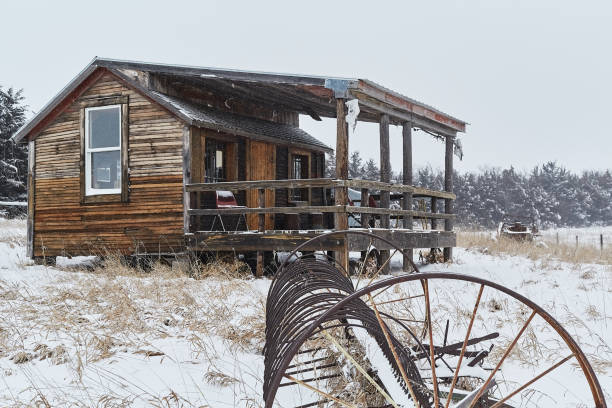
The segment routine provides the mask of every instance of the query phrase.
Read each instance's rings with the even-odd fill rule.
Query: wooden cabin
[[[285,251],[326,230],[347,230],[349,214],[359,214],[364,228],[370,228],[373,218],[379,221],[374,233],[392,238],[404,248],[444,247],[448,259],[456,240],[452,227],[452,171],[454,140],[458,132],[466,131],[464,122],[367,80],[276,74],[103,59],[96,58],[13,137],[29,145],[28,212],[28,256],[35,259],[117,252],[127,255],[150,254],[181,254],[187,251],[214,251],[257,252],[260,272],[264,251]],[[380,123],[381,169],[380,181],[348,180],[348,129],[346,101],[357,100],[360,112],[356,120]],[[432,191],[412,186],[412,130],[416,128],[446,139],[446,191]],[[324,178],[325,154],[333,150],[298,127],[300,115],[337,118],[336,178]],[[390,184],[389,125],[403,126],[403,184]],[[362,251],[365,244],[358,239],[334,239],[311,248],[334,251],[341,264],[348,266],[348,251]],[[378,207],[350,205],[347,188],[359,189],[362,203],[368,203],[369,193],[380,195]],[[415,218],[445,221],[429,223],[433,228],[419,231],[412,226]],[[401,194],[402,209],[389,209],[391,194]],[[414,211],[415,199],[427,200],[427,211]],[[402,222],[391,229],[389,221],[393,216]],[[444,212],[439,212],[437,202],[444,200]]]

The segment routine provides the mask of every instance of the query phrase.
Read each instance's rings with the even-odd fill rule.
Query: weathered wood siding
[[[248,140],[247,176],[247,180],[275,180],[276,172],[275,158],[276,154],[276,146],[272,144]],[[257,190],[254,189],[247,192],[247,207],[258,207]],[[266,189],[265,198],[265,207],[274,207],[274,193],[271,189]],[[248,223],[250,229],[257,229],[258,221],[257,215],[252,214],[247,216]],[[265,229],[273,229],[274,225],[271,213],[267,214],[265,221]]]
[[[287,179],[289,174],[288,165],[288,148],[285,146],[276,146],[276,179],[279,180]],[[284,207],[288,206],[288,189],[275,189],[275,205],[278,207]],[[286,218],[285,214],[275,214],[275,229],[284,229],[286,226]]]
[[[183,124],[171,114],[156,104],[118,82],[112,75],[106,74],[99,80],[37,137],[35,157],[36,179],[35,185],[34,256],[75,255],[96,254],[107,250],[125,253],[158,252],[180,252],[183,245],[182,145]],[[80,134],[79,127],[80,101],[117,95],[129,96],[129,203],[117,203],[81,204],[79,179],[80,175]]]

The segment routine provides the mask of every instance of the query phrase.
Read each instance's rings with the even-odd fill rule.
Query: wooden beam
[[[256,276],[259,277],[263,277],[264,267],[264,252],[260,250],[257,253]],[[265,206],[265,189],[261,188],[258,191],[258,207],[262,210]],[[261,233],[265,231],[265,214],[260,213],[258,217],[258,231]]]
[[[411,114],[411,115],[425,119],[452,129],[456,131],[465,132],[465,123],[442,112],[414,100],[412,100],[391,90],[385,89],[376,84],[366,80],[359,80],[359,90],[373,99],[386,103],[401,111]]]
[[[366,188],[362,188],[361,190],[360,205],[362,207],[369,207],[369,190]],[[369,228],[369,215],[365,213],[364,213],[362,214],[361,215],[361,227],[364,228]]]
[[[355,91],[351,91],[351,95],[359,100],[359,104],[382,114],[387,114],[394,120],[401,123],[401,122],[410,121],[414,127],[420,128],[445,136],[449,136],[453,137],[457,134],[456,130],[449,128],[429,120],[420,118],[412,114],[398,111],[386,104],[376,100],[364,94]]]
[[[284,214],[288,212],[301,214],[324,213],[350,213],[379,215],[398,216],[410,216],[414,218],[430,218],[445,219],[455,217],[455,214],[433,213],[422,211],[409,210],[389,209],[374,207],[347,206],[315,206],[293,207],[275,207],[257,208],[241,207],[221,209],[191,209],[188,211],[190,216],[213,216],[221,214],[226,215],[251,214]]]
[[[35,140],[30,140],[28,144],[28,169],[27,190],[28,196],[27,219],[27,257],[34,259],[34,225],[35,221],[34,217],[35,209]]]
[[[190,126],[184,126],[183,129],[183,187],[184,191],[183,196],[184,233],[190,233],[190,218],[189,209],[191,208],[190,203],[190,193],[186,190],[185,186],[191,182],[191,151],[192,137],[193,135]]]
[[[318,178],[314,179],[265,180],[240,181],[211,183],[193,183],[186,186],[186,191],[192,192],[201,191],[234,190],[245,190],[263,188],[277,189],[294,188],[323,188],[321,187],[333,188],[344,187],[357,189],[382,190],[393,192],[412,192],[413,197],[435,197],[454,200],[456,198],[455,194],[442,191],[437,191],[424,188],[407,185],[386,183],[378,181],[366,180],[342,180],[326,178]]]
[[[403,179],[402,181],[404,185],[412,185],[413,181],[412,154],[412,126],[411,122],[404,122],[402,128],[403,152],[403,166],[402,170],[403,174]],[[405,249],[406,254],[403,258],[403,271],[411,271],[412,267],[411,263],[413,260],[413,249],[411,248]],[[407,191],[403,193],[403,210],[412,210],[413,202],[413,197],[412,192]],[[413,229],[413,217],[408,215],[403,217],[403,225],[404,229]]]
[[[450,137],[446,137],[445,162],[445,190],[452,193],[453,189],[453,168],[454,146],[454,138]],[[449,199],[445,199],[445,213],[449,215],[453,215],[453,200]],[[452,258],[452,247],[444,247],[444,260],[449,262]],[[448,218],[445,222],[445,231],[453,231],[453,218]]]
[[[349,152],[348,143],[348,124],[346,121],[347,108],[345,103],[347,99],[337,98],[336,103],[337,128],[336,143],[336,178],[342,180],[348,180],[348,156]],[[348,249],[347,245],[343,245],[340,251],[336,251],[336,259],[339,263],[348,273],[349,262]],[[346,187],[337,187],[335,190],[335,205],[346,206],[348,203],[348,191]],[[335,218],[335,230],[346,230],[349,228],[348,221],[348,214],[344,213],[336,213]]]
[[[199,232],[188,237],[189,244],[196,250],[211,251],[263,251],[284,250],[289,251],[295,249],[295,247],[321,234],[321,232],[309,231],[299,231],[278,231],[239,233],[207,232]],[[322,250],[328,250],[337,251],[346,246],[343,237],[326,237],[303,249],[309,251]]]
[[[438,213],[437,202],[439,201],[434,197],[432,197],[431,200],[431,213]],[[437,229],[437,224],[436,219],[432,218],[431,221],[431,229],[433,230]]]
[[[229,182],[207,183],[197,183],[191,184],[186,187],[187,191],[212,191],[223,190],[227,191],[265,188],[274,189],[299,188],[318,187],[327,187],[344,186],[344,183],[337,183],[335,180],[327,178],[322,178],[318,179],[301,179],[279,180],[261,180],[239,181]]]
[[[195,250],[218,251],[255,251],[290,250],[316,236],[321,235],[321,231],[296,231],[276,231],[240,233],[224,232],[198,232],[187,236],[188,242]],[[375,234],[391,241],[402,247],[411,248],[454,246],[457,238],[453,232],[435,231],[417,231],[370,229]],[[370,237],[357,235],[350,235],[346,243],[343,237],[326,237],[305,248],[308,251],[319,250],[328,251],[326,250],[338,251],[345,246],[351,251],[362,251],[367,250],[370,243]],[[389,250],[390,246],[381,241],[374,239],[374,244],[377,248]]]
[[[379,128],[380,148],[380,181],[386,183],[390,182],[391,169],[390,162],[389,131],[389,116],[386,114],[382,114],[380,118]],[[390,270],[390,262],[386,262],[390,255],[388,250],[382,250],[380,253],[381,263],[385,265],[383,268],[382,273],[388,274]],[[390,201],[390,195],[389,191],[381,191],[380,196],[380,207],[383,209],[389,209]],[[390,222],[390,217],[387,213],[380,216],[382,228],[389,228]]]

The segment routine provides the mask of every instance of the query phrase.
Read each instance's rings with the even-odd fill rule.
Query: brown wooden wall
[[[156,104],[118,82],[112,75],[106,74],[100,79],[36,138],[35,175],[34,255],[83,255],[100,253],[106,249],[123,253],[154,252],[172,253],[181,251],[183,247],[182,144],[183,124],[171,114]],[[120,95],[129,97],[129,203],[112,203],[80,204],[80,139],[79,122],[80,102],[94,98]]]

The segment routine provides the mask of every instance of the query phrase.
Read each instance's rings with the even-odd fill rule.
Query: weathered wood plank
[[[384,183],[389,183],[391,170],[390,162],[389,131],[389,117],[386,113],[380,116],[379,129],[380,151],[380,181]],[[387,274],[390,270],[390,262],[386,262],[390,255],[389,250],[380,250],[380,262],[384,265],[382,273]],[[381,190],[380,195],[380,202],[379,204],[382,209],[389,209],[390,201],[390,191]],[[382,228],[389,228],[390,222],[390,215],[383,213],[380,217],[380,223]]]
[[[258,251],[290,250],[294,249],[299,245],[320,234],[321,232],[277,231],[263,233],[259,232],[237,233],[211,233],[199,232],[190,236],[189,242],[194,249],[204,251]],[[321,240],[313,245],[304,249],[306,250],[339,250],[343,245],[345,241],[341,238],[327,238]]]
[[[404,185],[412,185],[413,181],[412,144],[412,122],[404,122],[402,126],[403,156],[402,168],[403,176],[403,180],[402,181]],[[413,252],[412,248],[407,248],[405,251],[406,254],[403,258],[403,271],[407,272],[412,270]],[[412,210],[413,206],[413,191],[407,191],[403,193],[403,210]],[[406,229],[413,229],[413,217],[409,215],[405,215],[403,218],[403,227]]]
[[[33,259],[34,257],[34,224],[35,204],[36,200],[35,195],[35,179],[36,181],[35,172],[35,156],[36,152],[35,143],[35,139],[28,142],[28,171],[27,188],[28,196],[27,219],[27,257]]]
[[[456,245],[456,235],[452,232],[434,231],[416,231],[375,229],[369,231],[394,243],[397,247],[404,248],[435,248]],[[349,251],[362,251],[367,249],[370,242],[370,238],[365,236],[352,235],[349,241]],[[373,245],[380,250],[391,250],[393,247],[381,241],[374,240]]]
[[[454,137],[446,137],[445,154],[445,190],[449,192],[453,192],[453,168],[454,146]],[[449,262],[452,258],[452,248],[454,245],[444,246],[444,260]],[[453,215],[453,200],[449,199],[445,199],[445,213],[449,215]],[[445,219],[445,231],[453,231],[453,217]]]
[[[251,251],[292,250],[297,246],[323,233],[319,231],[269,231],[264,233],[250,231],[252,232],[240,233],[200,232],[188,235],[188,240],[191,247],[197,250],[208,251]],[[435,231],[417,231],[369,229],[374,234],[391,241],[404,248],[429,248],[449,245],[454,246],[457,238],[453,232]],[[311,246],[309,246],[304,250],[340,250],[345,244],[344,237],[331,236],[322,239]],[[366,251],[370,242],[370,237],[355,235],[349,235],[347,246],[350,251]],[[374,245],[379,249],[388,250],[393,248],[386,243],[374,239]]]
[[[348,138],[348,124],[346,120],[347,109],[346,104],[346,99],[338,98],[336,101],[336,118],[337,123],[336,146],[336,178],[342,180],[348,180],[348,157],[349,153]],[[338,206],[346,206],[348,203],[348,192],[347,187],[337,187],[335,190],[335,204]],[[348,248],[345,244],[335,255],[337,261],[348,273],[349,267],[349,261]],[[335,230],[345,230],[349,227],[347,214],[343,212],[335,214]]]

